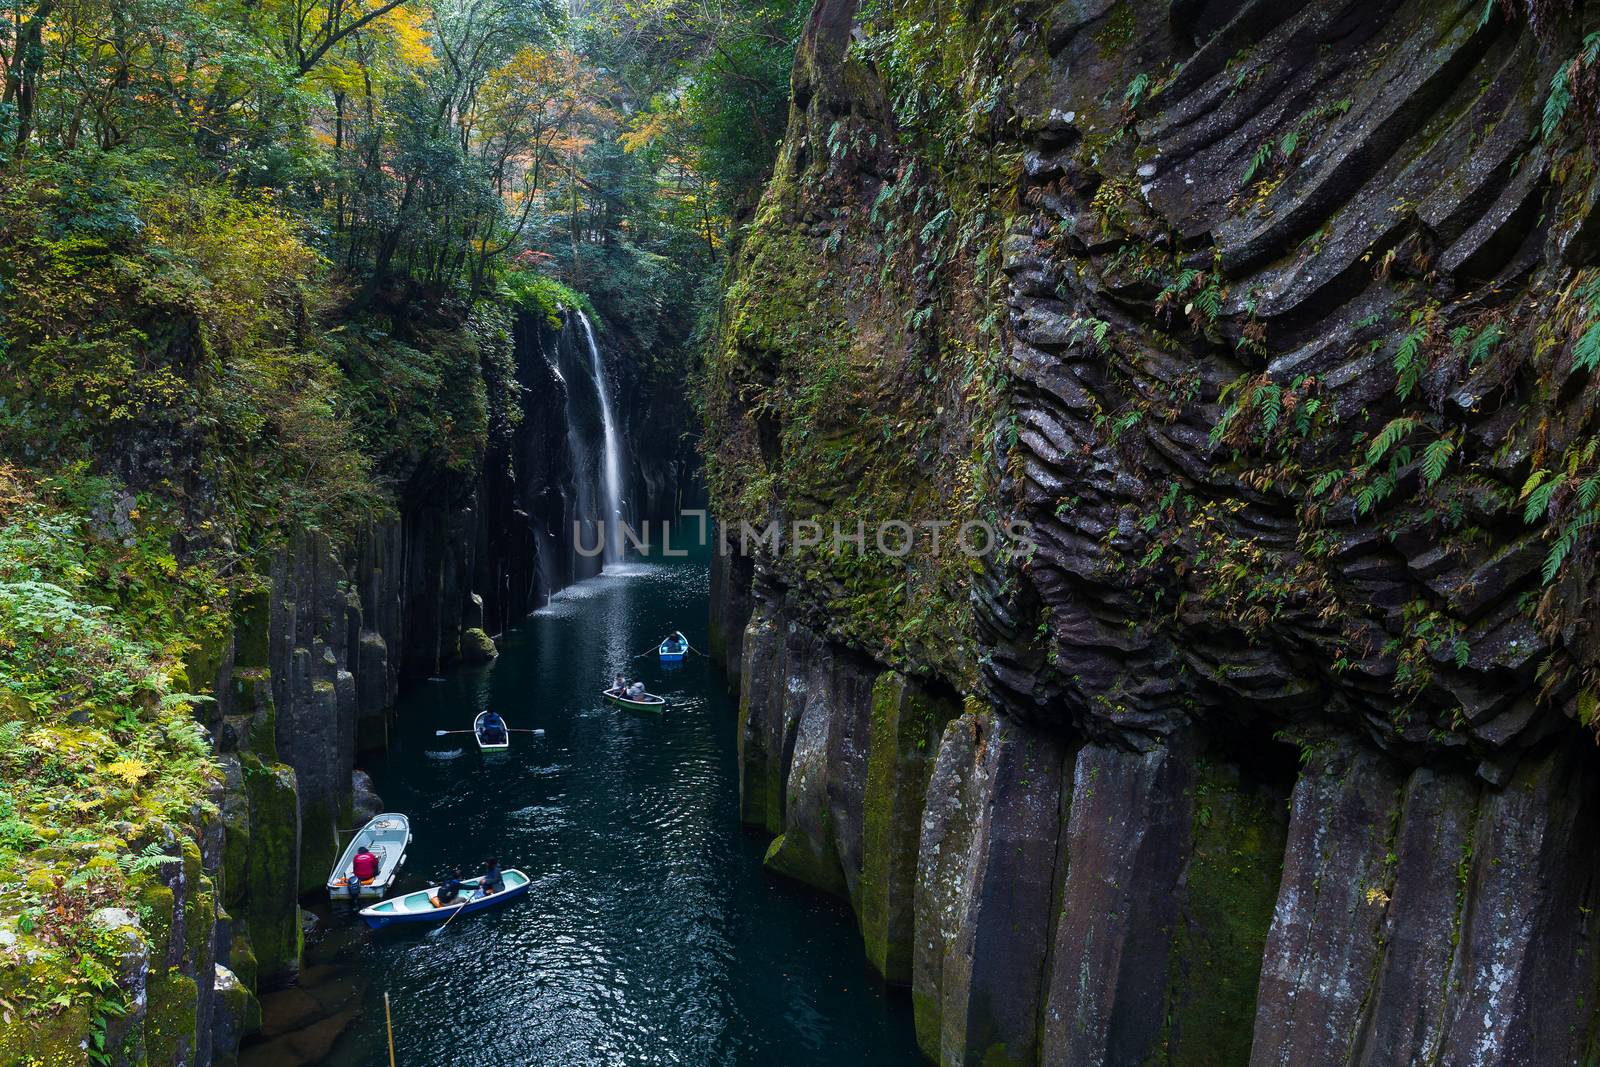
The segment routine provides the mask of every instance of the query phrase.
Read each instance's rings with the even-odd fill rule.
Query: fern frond
[[[1416,416],[1400,416],[1387,423],[1374,439],[1367,451],[1365,461],[1368,466],[1373,465],[1416,428],[1420,421]]]
[[[1424,452],[1422,460],[1423,473],[1426,484],[1430,486],[1436,484],[1442,476],[1455,450],[1455,441],[1449,437],[1441,437],[1429,444]]]

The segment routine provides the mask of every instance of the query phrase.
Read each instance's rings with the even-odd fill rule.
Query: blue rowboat
[[[431,903],[439,890],[437,886],[391,898],[361,910],[359,914],[369,926],[376,929],[401,924],[436,924],[448,921],[458,914],[468,914],[494,908],[525,896],[531,883],[529,877],[518,869],[503,870],[505,888],[495,894],[482,894],[477,887],[477,878],[463,880],[465,885],[457,903],[437,908]]]
[[[657,649],[661,662],[682,662],[690,645],[681,632],[675,632],[664,638]]]

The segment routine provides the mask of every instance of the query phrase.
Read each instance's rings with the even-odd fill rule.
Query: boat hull
[[[661,713],[668,705],[664,698],[657,697],[653,700],[647,701],[636,701],[607,692],[602,692],[603,699],[615,706],[630,710],[648,713]]]
[[[456,915],[464,916],[499,907],[526,896],[532,883],[524,872],[512,869],[503,872],[507,887],[500,892],[484,896],[478,895],[475,889],[464,894],[463,902],[449,906],[434,908],[427,902],[438,890],[437,886],[390,899],[364,909],[358,914],[373,929],[407,925],[437,925],[449,921]],[[466,880],[468,886],[475,882],[475,878]]]
[[[506,752],[509,748],[509,730],[507,731],[505,741],[497,743],[486,743],[483,739],[481,729],[481,722],[487,714],[486,711],[479,714],[474,721],[473,731],[475,739],[481,752],[488,753]]]
[[[412,839],[408,819],[401,813],[381,813],[366,823],[351,840],[330,873],[326,886],[332,900],[379,900],[391,889],[401,867],[405,862],[407,850]],[[378,876],[365,883],[354,881],[350,872],[355,851],[362,845],[367,845],[381,858]]]

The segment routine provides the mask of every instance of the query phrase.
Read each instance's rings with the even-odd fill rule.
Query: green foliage
[[[113,977],[118,943],[89,922],[95,908],[123,901],[173,859],[161,844],[196,833],[196,815],[215,814],[205,798],[216,779],[208,738],[193,718],[181,656],[216,627],[224,586],[206,562],[178,562],[169,551],[172,526],[156,502],[128,497],[107,481],[72,473],[39,483],[16,468],[0,465],[0,833],[0,925],[11,928],[37,963],[32,982],[6,994],[14,1009],[38,1020],[72,1008],[87,1011],[89,1041],[123,1005]]]
[[[552,327],[560,327],[564,311],[576,309],[584,311],[592,317],[595,312],[587,297],[554,278],[524,270],[510,270],[500,276],[498,295],[508,303],[523,310],[540,313]]]
[[[1589,33],[1584,39],[1578,52],[1566,63],[1562,64],[1552,76],[1542,111],[1540,130],[1541,140],[1550,141],[1559,129],[1573,101],[1575,80],[1580,76],[1600,58],[1600,31]]]

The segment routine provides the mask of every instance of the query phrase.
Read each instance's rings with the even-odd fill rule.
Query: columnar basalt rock
[[[932,692],[896,671],[879,674],[872,688],[865,791],[863,797],[860,893],[857,910],[869,960],[886,980],[903,983],[911,982],[921,821],[929,782],[945,726],[960,711],[953,701]]]
[[[1596,476],[1593,345],[1596,176],[1569,79],[1591,78],[1578,19],[1534,5],[1126,3],[962,7],[936,28],[903,12],[828,0],[815,8],[796,59],[794,108],[773,181],[734,264],[707,433],[725,487],[722,519],[789,522],[976,498],[976,511],[1029,524],[1028,549],[957,569],[920,547],[880,579],[856,560],[760,549],[748,578],[717,562],[714,613],[752,620],[725,652],[741,684],[745,819],[780,835],[788,870],[851,899],[874,966],[912,986],[920,1047],[940,1063],[1584,1063],[1600,1041],[1592,903],[1600,873],[1588,841],[1600,796],[1594,740],[1593,534],[1574,495]],[[894,687],[913,677],[967,698],[918,765]],[[795,401],[799,384],[839,366],[853,422]],[[864,656],[851,673],[878,679],[864,727],[835,665]],[[920,820],[911,909],[904,908],[907,819]],[[831,462],[802,464],[822,440]]]
[[[1161,1049],[1165,1028],[1164,984],[1179,914],[1175,888],[1189,859],[1194,769],[1193,740],[1184,738],[1138,753],[1091,743],[1079,749],[1071,774],[1071,805],[1061,851],[1066,866],[1050,948],[1040,1054],[1041,1063],[1141,1063]]]

